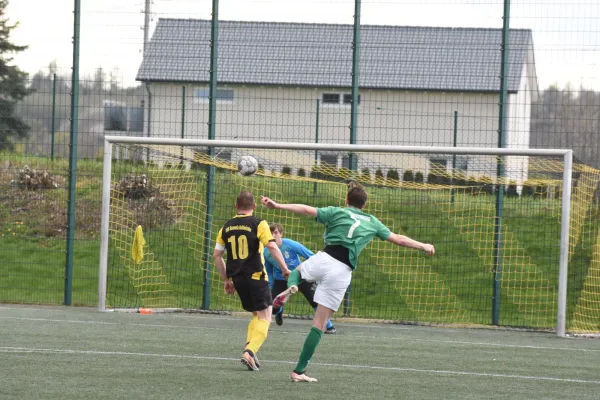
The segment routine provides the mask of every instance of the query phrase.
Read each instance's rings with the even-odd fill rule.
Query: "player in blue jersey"
[[[302,263],[300,257],[307,259],[315,254],[303,245],[293,240],[287,238],[283,238],[283,228],[280,224],[272,223],[269,227],[274,239],[282,254],[289,270],[292,271]],[[272,297],[276,298],[279,294],[287,289],[287,282],[280,269],[276,260],[272,257],[268,248],[265,248],[264,252],[265,264],[272,290]],[[316,310],[317,306],[313,299],[315,291],[313,283],[302,281],[298,286],[298,290],[302,293],[311,306]],[[272,309],[277,325],[282,325],[283,321],[283,307]],[[329,319],[323,333],[330,334],[336,334],[336,329]]]
[[[297,364],[291,375],[291,380],[295,382],[316,382],[317,380],[305,374],[305,370],[321,339],[327,321],[339,307],[351,281],[352,273],[356,267],[359,255],[369,242],[375,237],[402,247],[418,249],[432,256],[435,250],[433,245],[416,241],[405,236],[394,233],[375,217],[362,211],[367,201],[367,194],[362,185],[350,182],[346,198],[346,207],[329,207],[317,208],[302,204],[279,204],[267,197],[261,197],[262,204],[268,208],[282,210],[313,217],[320,223],[325,225],[325,248],[293,270],[288,279],[288,288],[272,301],[274,307],[281,307],[293,293],[297,292],[300,281],[317,282],[314,300],[318,305],[313,321],[313,326],[305,341]]]

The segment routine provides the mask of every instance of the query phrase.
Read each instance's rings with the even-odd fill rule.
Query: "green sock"
[[[300,356],[299,360],[296,367],[294,371],[300,374],[304,373],[304,372],[316,349],[323,335],[323,331],[320,330],[314,327],[312,327],[306,339],[302,350]]]
[[[300,270],[296,269],[294,270],[293,270],[288,278],[287,285],[289,287],[294,285],[298,286],[300,284],[301,278]]]

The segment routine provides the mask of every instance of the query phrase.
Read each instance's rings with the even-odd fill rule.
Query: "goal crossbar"
[[[439,153],[458,155],[532,156],[562,157],[564,164],[561,215],[558,296],[556,334],[562,337],[566,335],[567,280],[568,276],[570,213],[573,165],[573,151],[569,149],[525,149],[503,148],[400,146],[344,144],[245,141],[136,137],[112,136],[105,136],[102,193],[101,243],[98,294],[99,298],[98,305],[100,311],[106,311],[107,270],[108,266],[109,221],[113,144],[195,146],[230,148],[299,150],[389,153],[432,154]]]

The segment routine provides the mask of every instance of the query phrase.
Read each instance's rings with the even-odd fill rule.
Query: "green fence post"
[[[203,294],[202,309],[210,309],[210,273],[211,265],[209,252],[211,248],[212,234],[212,228],[214,201],[214,191],[215,167],[210,165],[207,172],[207,178],[206,197],[207,207],[204,234],[204,270],[203,283],[204,287]],[[216,116],[217,85],[218,55],[218,12],[219,0],[213,0],[212,5],[211,40],[211,49],[209,97],[208,140],[215,140]],[[215,152],[214,147],[209,147],[209,156],[214,158]]]
[[[182,87],[182,99],[181,120],[181,139],[185,139],[185,123],[186,101],[186,87],[184,84]],[[180,160],[180,164],[183,165],[184,161],[184,148],[182,145],[181,149]]]
[[[353,51],[352,74],[351,101],[351,113],[350,136],[350,144],[356,144],[357,139],[358,101],[359,97],[358,93],[359,79],[360,44],[360,24],[361,0],[355,0],[355,9],[353,33]],[[355,171],[357,168],[357,156],[352,153],[349,156],[349,166],[351,171]]]
[[[452,161],[451,187],[452,186],[453,186],[451,190],[451,203],[454,203],[455,197],[454,178],[456,167],[456,154],[453,154]],[[458,117],[458,113],[456,110],[454,113],[454,130],[453,143],[453,147],[457,147],[457,129]]]
[[[494,281],[493,289],[492,318],[492,325],[499,325],[501,288],[502,258],[502,225],[504,193],[504,179],[505,171],[504,164],[505,158],[499,156],[497,162],[497,176],[496,209],[494,229],[493,256],[494,265],[493,269]],[[504,9],[502,34],[501,55],[500,91],[499,114],[498,147],[502,148],[506,147],[505,139],[506,119],[507,82],[508,66],[509,36],[510,8],[510,0],[504,0]]]
[[[315,143],[318,144],[319,142],[319,136],[320,114],[320,99],[316,99],[316,110],[315,133]],[[316,196],[317,194],[318,183],[315,180],[313,188],[313,195]],[[315,150],[315,170],[318,171],[317,167],[318,159],[318,150]],[[318,178],[318,175],[316,175],[315,178]]]
[[[352,64],[351,113],[350,136],[350,144],[356,144],[357,138],[357,122],[358,104],[359,66],[360,44],[360,22],[361,0],[355,0],[355,8],[353,34],[353,60]],[[351,309],[351,299],[352,285],[350,284],[344,296],[344,315],[350,315]],[[350,174],[354,175],[357,168],[357,155],[352,153],[349,156],[349,168],[352,172]]]
[[[53,74],[53,81],[52,104],[52,117],[51,124],[51,161],[54,161],[54,157],[55,135],[55,122],[56,100],[56,74]]]
[[[71,114],[70,141],[69,164],[69,185],[67,215],[67,241],[65,273],[64,282],[64,305],[71,305],[72,301],[73,254],[74,248],[75,226],[75,205],[77,154],[78,124],[79,81],[80,13],[80,0],[74,0],[74,22],[72,76]]]

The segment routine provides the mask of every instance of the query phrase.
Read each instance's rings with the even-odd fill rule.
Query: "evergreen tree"
[[[10,42],[9,38],[11,31],[18,25],[9,23],[8,19],[5,15],[8,4],[8,0],[0,0],[0,150],[5,149],[13,149],[14,145],[11,140],[11,137],[26,138],[30,128],[19,118],[15,115],[15,111],[17,103],[26,97],[32,91],[27,88],[26,81],[27,74],[12,64],[14,54],[25,50],[28,46],[18,46]]]

